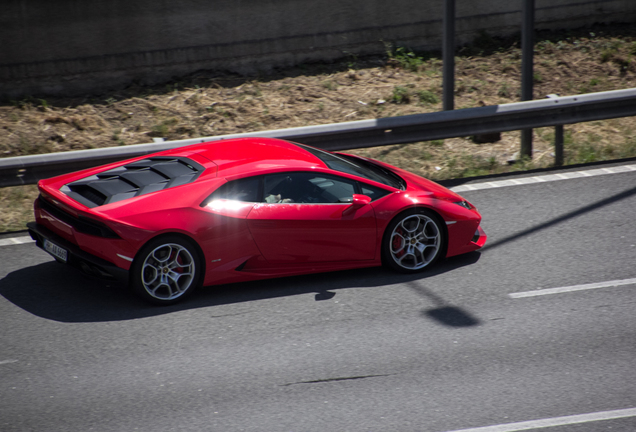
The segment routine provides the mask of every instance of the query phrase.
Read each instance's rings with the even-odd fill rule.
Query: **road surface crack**
[[[340,377],[320,379],[314,380],[294,382],[292,383],[283,384],[280,386],[288,386],[302,384],[311,384],[331,382],[339,381],[356,380],[369,378],[380,377],[386,377],[391,376],[396,374],[377,374],[375,375],[368,375],[345,377]]]

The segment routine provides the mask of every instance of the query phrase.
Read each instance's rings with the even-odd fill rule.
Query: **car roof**
[[[270,138],[242,138],[210,142],[184,148],[183,150],[199,154],[217,165],[217,177],[229,177],[246,174],[254,174],[283,169],[298,169],[327,168],[324,162],[301,147],[286,141]]]

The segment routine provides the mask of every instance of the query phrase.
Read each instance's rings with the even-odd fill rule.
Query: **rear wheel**
[[[192,292],[199,284],[201,273],[201,260],[197,248],[188,240],[179,236],[165,236],[152,240],[146,244],[138,254],[131,268],[131,287],[135,293],[150,303],[164,305],[174,304]]]
[[[382,246],[383,262],[392,269],[405,273],[413,273],[423,270],[435,262],[439,257],[444,248],[445,232],[439,218],[429,210],[423,209],[414,209],[402,213],[392,220],[385,233]]]

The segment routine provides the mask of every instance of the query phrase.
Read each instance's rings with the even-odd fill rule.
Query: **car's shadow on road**
[[[438,262],[435,267],[421,273],[409,275],[399,274],[379,267],[264,280],[260,281],[204,287],[179,304],[164,307],[148,305],[135,297],[126,287],[118,283],[86,277],[77,271],[52,261],[15,271],[0,280],[0,295],[27,312],[40,317],[61,322],[97,322],[129,320],[166,314],[185,310],[313,293],[316,301],[327,300],[336,296],[336,291],[351,288],[374,287],[405,284],[424,296],[432,299],[437,308],[423,313],[443,324],[457,327],[478,324],[475,319],[427,292],[425,288],[418,287],[417,282],[478,262],[480,255],[479,251]]]

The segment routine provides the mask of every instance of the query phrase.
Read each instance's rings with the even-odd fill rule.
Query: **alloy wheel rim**
[[[191,285],[193,281],[195,270],[195,262],[190,252],[184,247],[178,244],[171,244],[160,245],[149,253],[143,263],[141,276],[144,289],[154,298],[162,300],[171,300],[179,297],[185,293]]]
[[[390,244],[390,250],[392,259],[402,268],[412,270],[417,270],[425,267],[435,259],[441,244],[441,234],[438,225],[430,217],[420,214],[409,216],[400,221],[391,233]]]

